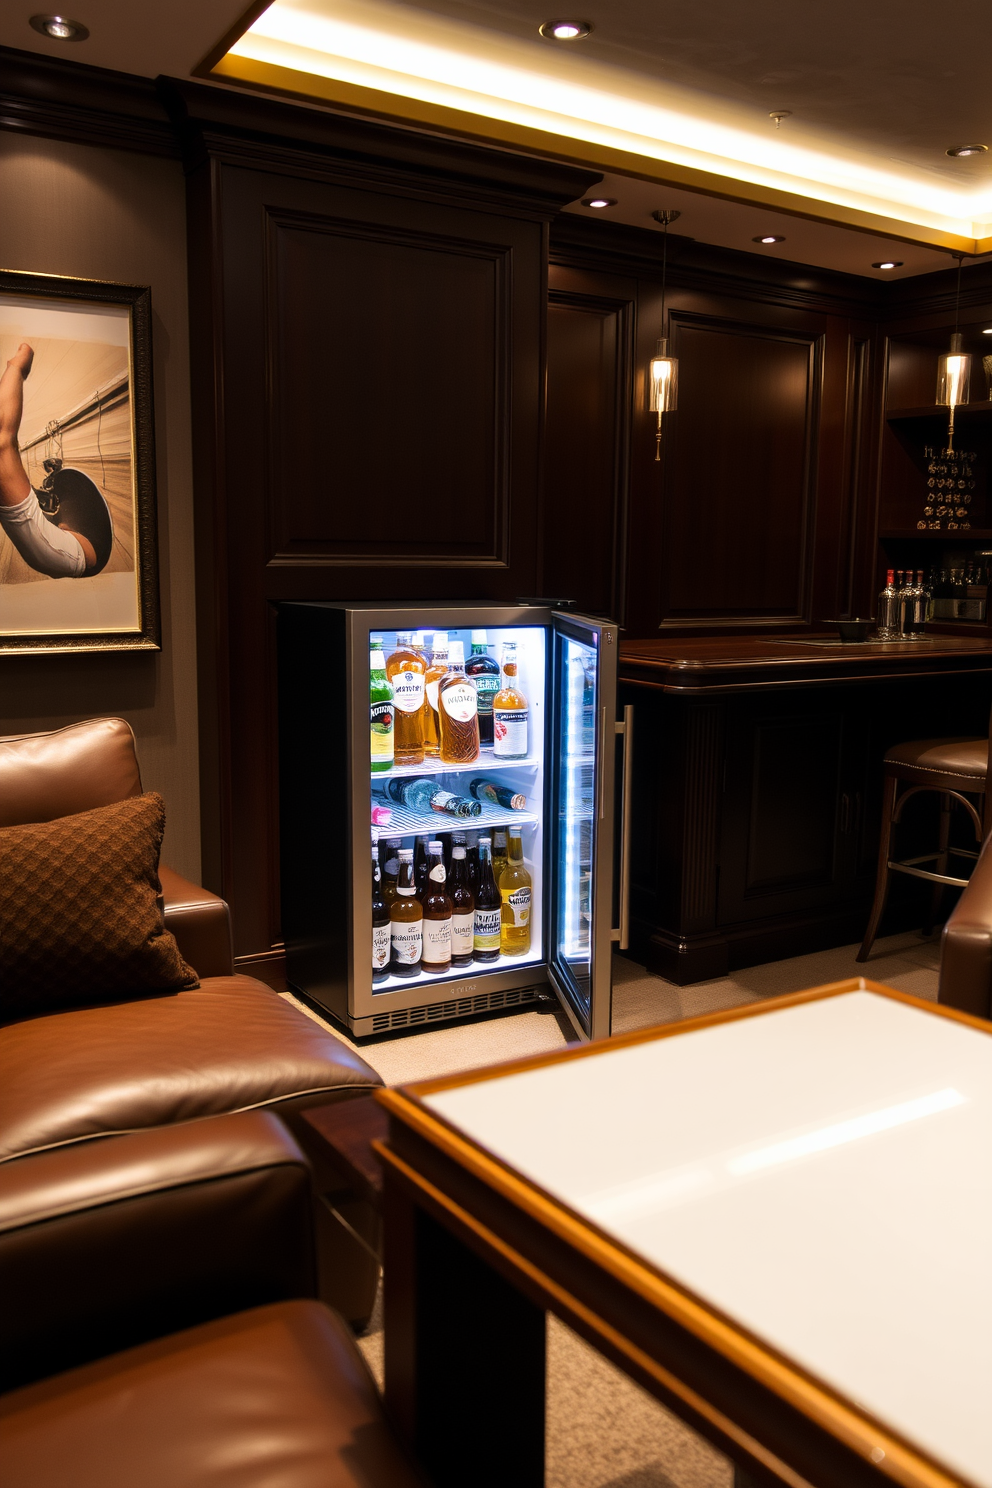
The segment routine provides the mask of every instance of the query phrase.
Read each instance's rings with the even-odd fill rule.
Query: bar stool
[[[980,797],[986,819],[991,812],[986,790],[989,754],[989,736],[979,738],[926,739],[900,743],[889,749],[884,757],[883,815],[874,901],[864,940],[856,958],[860,962],[867,960],[882,917],[893,871],[931,881],[934,885],[929,912],[931,927],[935,920],[944,886],[964,887],[969,879],[948,874],[950,856],[976,860],[979,852],[949,846],[951,803],[956,800],[966,810],[974,827],[976,842],[980,848],[987,826],[969,796]],[[935,792],[941,795],[940,820],[937,850],[901,861],[890,858],[893,827],[899,823],[906,802],[921,792]],[[931,871],[919,865],[933,863],[938,871]]]

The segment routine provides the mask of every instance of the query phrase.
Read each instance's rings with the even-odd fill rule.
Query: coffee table
[[[376,1093],[390,1116],[389,1139],[377,1147],[384,1163],[386,1400],[393,1419],[437,1486],[543,1483],[545,1311],[552,1311],[725,1452],[755,1482],[837,1488],[897,1483],[912,1488],[992,1487],[992,1027],[859,978],[762,1003],[503,1066]]]

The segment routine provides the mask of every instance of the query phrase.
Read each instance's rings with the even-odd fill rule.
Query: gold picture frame
[[[0,653],[161,649],[156,515],[151,338],[151,295],[149,287],[0,269],[0,434],[14,432],[10,448],[0,448]]]

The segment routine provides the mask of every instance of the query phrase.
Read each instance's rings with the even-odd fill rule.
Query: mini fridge
[[[357,1036],[381,1034],[557,998],[580,1038],[600,1038],[610,1034],[612,949],[626,944],[631,760],[630,723],[616,720],[617,627],[607,621],[535,605],[281,603],[278,616],[279,733],[282,914],[288,983]],[[492,840],[517,827],[531,886],[529,947],[439,972],[394,973],[391,966],[373,976],[373,855],[395,874],[398,847],[415,848],[418,836],[440,842],[450,871],[452,843],[466,843],[471,858],[482,835]],[[422,763],[373,763],[374,723],[383,724],[382,685],[370,703],[370,652],[397,658],[404,633],[429,664],[435,635],[461,644],[465,658],[517,659],[514,686],[527,704],[526,729],[510,719],[516,734],[509,752],[499,710],[477,757],[457,764],[427,756]],[[419,679],[395,673],[397,706],[409,707]],[[471,684],[500,699],[493,667],[477,663],[483,674]],[[451,816],[452,796],[471,815]],[[432,781],[412,792],[405,781]]]

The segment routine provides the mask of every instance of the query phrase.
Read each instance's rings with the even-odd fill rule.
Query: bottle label
[[[391,935],[391,926],[387,924],[382,926],[373,926],[372,935],[372,970],[384,970],[388,965],[390,957]]]
[[[488,909],[476,908],[474,918],[474,948],[475,952],[498,950],[500,945],[501,919],[501,908]]]
[[[452,949],[452,922],[450,918],[443,920],[435,920],[425,919],[423,923],[423,960],[425,964],[449,962]]]
[[[478,702],[478,710],[480,714],[492,713],[494,695],[499,689],[499,676],[483,674],[473,678],[473,682],[476,689]]]
[[[528,709],[510,710],[494,710],[494,755],[499,756],[519,756],[527,753]]]
[[[393,732],[394,720],[392,703],[384,701],[370,704],[371,744],[371,757],[373,761],[393,758]]]
[[[470,912],[462,914],[454,913],[451,923],[451,951],[453,955],[471,955],[473,948],[474,926],[474,914]]]
[[[459,799],[455,794],[438,789],[434,789],[431,795],[429,804],[431,809],[439,813],[453,815],[459,815],[458,804]]]
[[[426,694],[429,704],[436,713],[439,707],[438,698],[439,678],[426,682]]]
[[[437,864],[430,870],[429,877],[432,881],[443,884],[446,880],[446,872],[443,864]]]
[[[423,941],[423,919],[410,922],[393,921],[390,925],[392,957],[395,962],[402,965],[414,965],[422,959]]]
[[[452,683],[441,695],[445,711],[455,722],[469,722],[476,715],[478,706],[477,693],[470,681],[466,680]]]
[[[516,927],[525,927],[529,925],[532,893],[530,885],[523,885],[503,894],[503,901],[512,913],[512,924]]]
[[[424,699],[424,674],[407,670],[396,674],[392,678],[395,706],[405,713],[412,714],[417,712],[422,708]]]

